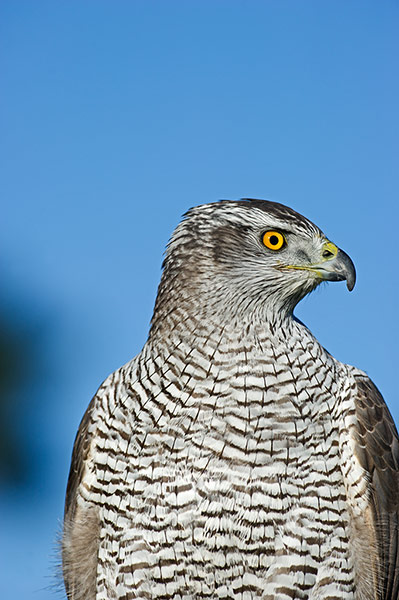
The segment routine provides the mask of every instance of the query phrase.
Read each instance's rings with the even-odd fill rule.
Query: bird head
[[[200,315],[210,311],[241,318],[259,313],[264,317],[275,312],[291,313],[297,303],[323,281],[346,281],[349,290],[353,289],[356,277],[354,265],[348,255],[325,236],[321,230],[310,221],[290,208],[275,202],[248,199],[237,201],[221,201],[192,208],[184,216],[183,220],[176,229],[168,246],[156,308],[169,297],[174,303],[186,301],[194,302]]]

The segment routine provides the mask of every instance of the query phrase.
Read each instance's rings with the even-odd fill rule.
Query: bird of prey
[[[394,422],[380,393],[364,372],[335,360],[292,313],[297,303],[322,282],[345,280],[350,291],[355,283],[355,268],[349,256],[328,239],[316,225],[288,207],[266,200],[217,201],[190,209],[176,229],[168,246],[148,339],[139,355],[115,372],[102,384],[83,417],[75,442],[67,491],[63,540],[63,570],[69,600],[153,599],[172,600],[220,599],[233,600],[397,600],[399,587],[399,444]]]

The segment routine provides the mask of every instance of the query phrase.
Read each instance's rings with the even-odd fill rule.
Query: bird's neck
[[[337,364],[315,339],[306,327],[292,318],[272,319],[261,322],[221,322],[217,318],[198,319],[181,315],[179,320],[171,321],[172,314],[164,318],[164,328],[153,331],[133,367],[140,372],[140,378],[146,377],[158,391],[156,402],[167,406],[170,414],[175,415],[177,419],[186,411],[194,411],[197,424],[205,419],[204,413],[209,409],[211,415],[219,415],[222,423],[226,411],[232,412],[240,417],[245,414],[246,406],[263,406],[268,404],[270,421],[266,427],[272,427],[273,420],[283,413],[285,418],[293,420],[311,415],[315,420],[324,419],[326,412],[337,409],[330,405],[336,391],[326,388],[333,381],[338,381]],[[318,391],[316,401],[311,393],[313,389]]]
[[[181,301],[175,308],[168,306],[168,310],[155,315],[146,348],[146,353],[161,355],[166,359],[172,355],[180,355],[182,361],[186,364],[189,357],[195,354],[201,355],[202,363],[216,363],[215,356],[223,355],[223,360],[234,362],[238,352],[243,352],[247,361],[256,361],[267,355],[272,356],[275,348],[279,347],[281,354],[294,353],[298,347],[315,346],[324,351],[307,328],[295,319],[291,311],[268,310],[267,306],[246,315],[225,313],[223,310],[217,311],[202,310],[204,305],[190,306]]]

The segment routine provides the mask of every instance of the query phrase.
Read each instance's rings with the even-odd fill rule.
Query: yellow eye
[[[263,234],[262,240],[264,245],[268,248],[272,250],[279,250],[283,247],[285,243],[285,239],[283,235],[279,232],[275,231],[268,231]]]

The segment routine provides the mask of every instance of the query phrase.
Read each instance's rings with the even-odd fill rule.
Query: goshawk
[[[140,354],[105,380],[90,404],[80,426],[75,443],[67,491],[63,545],[63,567],[68,598],[74,600],[146,599],[169,600],[220,599],[239,600],[397,600],[399,587],[398,509],[399,501],[399,436],[382,396],[364,372],[335,360],[292,313],[296,304],[323,281],[345,280],[350,291],[356,282],[353,261],[306,218],[281,204],[261,200],[218,201],[190,209],[177,227],[168,246],[149,336]]]

